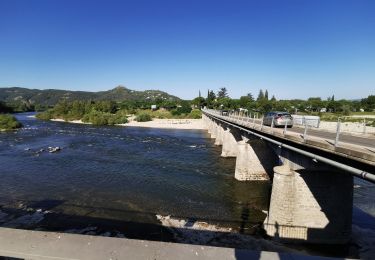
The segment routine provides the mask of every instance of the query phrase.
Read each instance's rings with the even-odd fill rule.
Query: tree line
[[[371,112],[375,110],[375,95],[370,95],[366,98],[359,100],[346,100],[344,99],[336,100],[334,96],[329,97],[325,100],[319,97],[311,97],[306,100],[299,99],[283,100],[277,100],[273,94],[270,99],[268,90],[263,91],[262,88],[259,92],[256,99],[254,97],[251,93],[242,96],[238,99],[231,99],[226,88],[222,87],[216,93],[212,90],[208,90],[206,98],[199,96],[192,100],[192,104],[199,107],[206,107],[216,109],[237,109],[242,108],[263,113],[271,111],[281,111],[310,113],[315,112],[327,112],[349,114],[356,111],[367,111]]]
[[[269,94],[268,90],[259,90],[258,94],[255,98],[251,92],[237,99],[230,98],[228,91],[224,86],[216,92],[212,90],[208,90],[204,98],[199,92],[199,96],[192,100],[171,100],[157,99],[153,101],[149,100],[129,100],[121,102],[107,101],[72,101],[62,100],[54,106],[53,110],[58,111],[64,107],[71,112],[64,111],[64,116],[75,118],[84,114],[88,114],[88,110],[94,110],[103,113],[112,113],[119,110],[126,110],[132,114],[135,110],[144,109],[142,110],[150,109],[151,105],[155,105],[159,108],[163,108],[169,111],[174,115],[188,114],[191,110],[191,106],[198,108],[205,107],[219,109],[237,109],[242,108],[263,113],[276,110],[281,111],[309,113],[324,111],[329,112],[347,114],[356,111],[375,111],[375,95],[370,95],[366,98],[359,100],[346,100],[344,99],[336,100],[334,95],[324,100],[319,97],[311,97],[306,100],[299,99],[279,100],[273,95]],[[14,106],[11,104],[6,104],[0,101],[0,113],[5,113],[31,111],[44,111],[50,108],[36,104],[26,104]],[[108,111],[101,106],[109,106],[111,111]]]
[[[151,111],[151,106],[148,102],[136,101],[117,102],[105,100],[101,101],[81,101],[77,100],[73,101],[61,100],[54,107],[37,114],[36,117],[39,119],[47,120],[59,118],[67,121],[78,120],[96,125],[111,125],[127,123],[129,115],[136,115],[135,120],[138,121],[150,121],[153,117],[162,118],[201,118],[201,111],[192,109],[190,102],[186,101],[181,101],[177,104],[167,103],[169,109],[164,108],[162,111]]]

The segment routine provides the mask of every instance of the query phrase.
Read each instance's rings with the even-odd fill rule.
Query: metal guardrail
[[[260,114],[256,112],[238,111],[226,111],[222,114],[219,110],[207,109],[206,110],[218,114],[216,115],[224,115],[236,120],[239,120],[245,122],[253,122],[253,129],[255,125],[255,122],[260,121],[258,125],[261,125],[261,129],[263,129],[263,117],[260,117]],[[293,114],[293,124],[304,128],[303,138],[305,141],[308,136],[308,129],[313,128],[319,129],[321,122],[319,117],[309,116],[299,116],[299,118],[295,119]],[[334,142],[334,146],[337,147],[340,141],[340,135],[346,131],[342,128],[345,128],[343,124],[346,123],[342,120],[346,117],[339,117],[334,128],[336,129],[331,132],[335,134]],[[366,134],[366,125],[364,122],[360,134]],[[284,134],[288,131],[285,127]],[[323,129],[323,131],[327,131],[327,129]],[[352,132],[357,134],[360,132]],[[272,123],[271,128],[274,127]]]
[[[370,182],[375,183],[375,175],[371,173],[349,166],[321,156],[310,152],[308,152],[290,145],[280,142],[268,137],[250,130],[250,129],[245,128],[224,119],[230,118],[238,121],[249,122],[247,118],[246,119],[241,116],[234,114],[230,114],[226,116],[221,115],[219,111],[213,110],[205,109],[201,111],[205,114],[207,114],[213,117],[217,120],[242,130],[243,131],[276,145],[280,148],[284,148],[298,153],[308,157],[317,162],[321,162],[334,167],[342,170],[360,178],[366,180]],[[262,124],[260,129],[262,132]],[[255,118],[252,119],[255,121]]]
[[[319,128],[320,124],[320,117],[318,116],[313,116],[295,115],[293,114],[292,116],[294,125],[301,125],[305,126],[307,125],[312,127]]]

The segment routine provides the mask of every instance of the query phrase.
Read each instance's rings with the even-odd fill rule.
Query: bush
[[[166,110],[158,110],[156,111],[152,111],[151,114],[152,118],[167,119],[172,118],[171,112],[170,112]]]
[[[49,120],[53,118],[52,112],[49,110],[36,114],[36,118],[42,120]]]
[[[142,122],[152,121],[152,117],[149,114],[145,113],[140,113],[140,114],[136,116],[135,121]]]
[[[105,115],[105,113],[97,111],[94,110],[87,114],[86,114],[82,117],[82,121],[87,123],[91,123],[95,125],[107,125],[108,123],[108,116]]]
[[[128,123],[128,121],[127,117],[121,114],[122,113],[117,113],[115,114],[109,114],[108,117],[107,122],[108,120],[108,125],[122,124],[127,123]]]
[[[1,114],[0,117],[0,130],[9,130],[16,129],[22,127],[22,124],[19,122],[17,120],[14,116],[7,114]]]
[[[200,119],[202,116],[202,112],[199,110],[197,109],[195,109],[191,111],[189,115],[189,118],[196,119]]]
[[[343,105],[342,108],[343,115],[348,116],[349,116],[351,112],[350,108],[351,107],[347,105]]]
[[[99,114],[98,115],[90,118],[90,122],[94,125],[106,125],[108,124],[108,120],[103,115]]]
[[[179,110],[175,109],[171,110],[172,117],[173,116],[177,116],[181,115],[181,112]]]

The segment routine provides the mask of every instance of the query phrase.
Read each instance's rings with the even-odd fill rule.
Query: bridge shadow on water
[[[322,251],[318,248],[309,251],[309,246],[288,247],[278,242],[273,242],[268,239],[261,227],[262,223],[252,223],[248,220],[252,210],[246,205],[242,208],[241,221],[236,222],[216,219],[197,219],[186,216],[172,216],[178,219],[188,220],[181,224],[169,226],[162,225],[156,218],[156,212],[141,212],[137,211],[90,207],[78,205],[66,205],[65,201],[55,200],[45,200],[41,201],[24,201],[21,207],[17,205],[9,206],[0,206],[0,212],[7,215],[5,217],[0,215],[0,227],[31,230],[50,231],[66,233],[119,237],[155,241],[174,242],[197,245],[225,247],[233,248],[236,259],[261,259],[261,251],[268,251],[279,252],[279,259],[290,258],[290,256],[282,252],[312,253],[329,256],[348,256],[344,248],[335,248],[330,245],[330,250]],[[234,224],[240,228],[234,232],[211,229],[207,224],[216,222],[230,226]],[[84,215],[69,214],[58,209],[63,205],[83,210]],[[104,211],[111,212],[119,211],[131,217],[126,220],[116,219],[109,214],[99,214]],[[337,253],[345,251],[344,254]]]

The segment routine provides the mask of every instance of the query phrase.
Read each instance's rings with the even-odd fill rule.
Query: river
[[[132,127],[110,126],[97,126],[59,122],[41,121],[31,117],[31,113],[17,114],[18,119],[24,124],[24,128],[13,132],[0,133],[0,225],[5,227],[55,231],[167,241],[172,241],[279,251],[298,250],[326,255],[351,256],[351,252],[335,252],[306,247],[287,246],[268,240],[262,233],[260,227],[268,207],[270,188],[268,184],[256,182],[238,182],[234,178],[235,159],[220,158],[221,149],[213,144],[206,131],[196,130],[151,129]],[[373,236],[375,228],[374,185],[355,179],[355,208],[353,216],[353,245],[359,241],[363,232]],[[60,151],[51,154],[48,147],[61,147]]]

